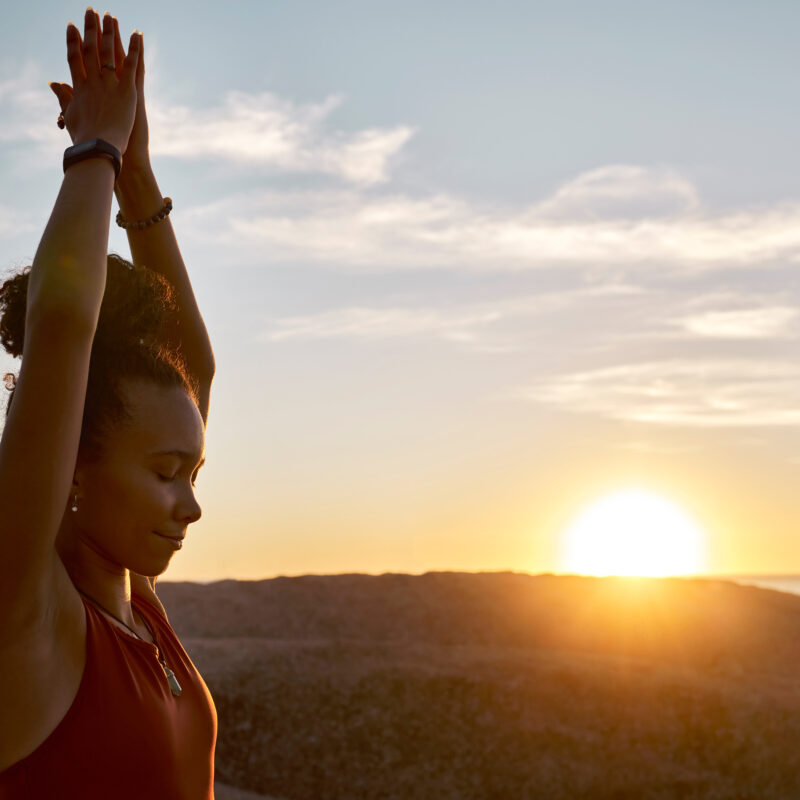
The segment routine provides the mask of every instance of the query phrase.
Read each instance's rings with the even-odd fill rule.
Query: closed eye
[[[158,474],[159,479],[164,482],[172,482],[177,478],[177,474],[173,476],[166,476],[159,473]],[[194,488],[196,485],[196,481],[197,475],[194,475],[191,481],[191,486]]]

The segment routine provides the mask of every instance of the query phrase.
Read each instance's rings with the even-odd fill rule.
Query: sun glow
[[[567,572],[602,576],[609,575],[658,577],[702,572],[705,566],[705,533],[689,516],[673,503],[655,494],[639,489],[629,489],[606,496],[580,514],[565,531],[563,541],[564,567]]]

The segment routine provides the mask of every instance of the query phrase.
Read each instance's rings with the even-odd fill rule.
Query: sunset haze
[[[502,3],[234,2],[208,10],[179,2],[120,2],[112,8],[125,39],[135,27],[143,31],[152,161],[161,192],[173,199],[172,221],[213,346],[216,364],[203,466],[196,485],[203,512],[164,577],[169,582],[268,578],[279,575],[452,571],[569,572],[563,537],[577,516],[605,497],[634,487],[662,498],[691,519],[703,536],[699,574],[800,574],[800,174],[798,4],[697,3]],[[4,276],[31,263],[61,181],[67,134],[55,125],[59,107],[47,81],[68,81],[64,30],[86,7],[48,0],[31,9],[10,5],[0,37],[0,165],[0,263]],[[125,234],[112,221],[109,250],[130,256]],[[0,369],[17,372],[20,364],[3,354]]]

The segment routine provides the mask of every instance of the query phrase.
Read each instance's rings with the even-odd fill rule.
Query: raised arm
[[[162,274],[175,287],[178,310],[176,323],[165,332],[168,342],[179,348],[186,360],[187,368],[198,381],[199,409],[205,426],[208,420],[211,386],[215,371],[215,362],[209,337],[195,298],[186,267],[182,258],[171,221],[168,217],[155,224],[142,228],[128,228],[126,232],[134,264],[147,267]],[[135,81],[137,100],[135,119],[124,155],[122,168],[114,190],[123,217],[128,221],[148,220],[163,207],[164,200],[152,169],[149,153],[149,136],[144,93],[145,66],[143,40],[140,39]],[[160,606],[155,590],[156,577],[149,578],[132,573],[130,577],[133,588]],[[54,82],[51,86],[63,111],[68,108],[73,96],[73,86]],[[113,17],[115,53],[118,77],[120,77],[124,54],[117,20]],[[95,12],[96,21],[99,26],[99,15]]]
[[[169,343],[179,348],[186,360],[187,368],[198,381],[199,409],[205,426],[208,418],[211,386],[215,370],[214,358],[208,334],[196,301],[186,267],[183,261],[171,221],[168,217],[155,224],[140,229],[128,228],[127,235],[134,264],[147,267],[162,274],[176,288],[177,321],[165,334]],[[134,121],[123,157],[122,169],[114,189],[123,217],[130,222],[149,219],[162,208],[164,201],[151,166],[149,154],[149,133],[145,106],[143,41],[141,36],[138,43],[138,59],[135,78],[137,100]],[[130,578],[133,588],[160,606],[155,590],[155,577],[150,578],[131,573]],[[74,95],[73,86],[54,82],[51,86],[64,113],[69,107]],[[121,65],[125,56],[116,18],[112,18],[116,66],[118,78],[122,77]],[[101,23],[98,14],[94,12],[97,26]]]
[[[182,258],[170,218],[166,217],[158,223],[141,228],[127,228],[127,235],[134,264],[145,265],[163,274],[176,289],[179,311],[176,327],[168,331],[169,338],[180,347],[190,370],[201,382],[209,385],[215,371],[215,363],[208,334],[194,296],[187,270]],[[144,51],[141,47],[136,76],[137,98],[136,116],[115,192],[123,218],[128,221],[148,220],[161,210],[164,202],[151,165],[149,153],[149,131],[146,113],[144,84],[145,74]],[[115,30],[115,44],[118,54],[123,52],[118,26]],[[207,406],[201,409],[204,423],[207,417]]]
[[[193,376],[198,378],[201,416],[205,425],[208,417],[210,387],[215,371],[215,362],[208,334],[194,295],[188,273],[181,255],[171,221],[168,216],[157,223],[143,228],[127,228],[127,235],[134,264],[146,266],[164,275],[175,288],[178,311],[176,324],[166,331],[167,341],[180,349]],[[139,221],[149,219],[163,207],[164,200],[149,162],[137,170],[125,159],[115,191],[121,212],[126,221]]]
[[[28,275],[22,364],[0,443],[0,546],[0,630],[5,641],[41,621],[48,605],[52,570],[56,558],[55,541],[66,506],[78,452],[92,344],[105,288],[109,221],[115,172],[112,160],[97,155],[69,166]],[[135,115],[135,72],[138,55],[138,36],[133,35],[121,80],[99,65],[113,59],[113,27],[107,22],[102,36],[95,29],[95,20],[87,15],[85,44],[77,28],[70,26],[67,33],[68,58],[75,87],[74,103],[66,115],[76,145],[98,137],[124,152]]]
[[[171,221],[168,217],[155,224],[140,229],[128,228],[127,233],[133,262],[138,266],[143,265],[164,275],[176,289],[178,312],[176,324],[165,332],[169,343],[179,348],[186,360],[188,369],[198,380],[200,388],[200,409],[203,421],[207,423],[210,387],[215,371],[214,357],[208,334],[194,295],[188,273],[182,258]],[[140,44],[139,59],[135,79],[137,94],[136,114],[115,192],[123,217],[128,221],[141,221],[149,219],[162,209],[164,201],[151,166],[149,154],[149,135],[144,96],[144,80],[145,72],[143,40]],[[71,100],[73,89],[67,84],[52,84],[63,112]],[[118,77],[124,53],[117,20],[113,18]]]

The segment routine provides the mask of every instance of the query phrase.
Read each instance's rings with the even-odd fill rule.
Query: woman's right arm
[[[65,174],[57,199],[34,258],[29,277],[25,337],[40,318],[57,316],[67,326],[83,329],[91,341],[96,327],[105,287],[107,250],[115,172],[111,159],[100,157],[85,160],[70,167]]]
[[[104,157],[86,159],[68,168],[30,270],[22,361],[13,399],[0,440],[0,642],[12,640],[44,623],[50,609],[56,537],[66,507],[77,458],[92,344],[105,286],[108,237],[115,172],[112,162]],[[68,32],[68,57],[72,74],[82,88],[75,93],[76,105],[67,111],[77,120],[75,143],[97,137],[109,141],[123,152],[132,124],[136,98],[133,83],[138,52],[138,37],[132,39],[125,65],[127,73],[121,81],[100,71],[100,55],[107,57],[105,25],[101,40],[95,29],[94,15],[87,12],[85,46],[74,26]]]

